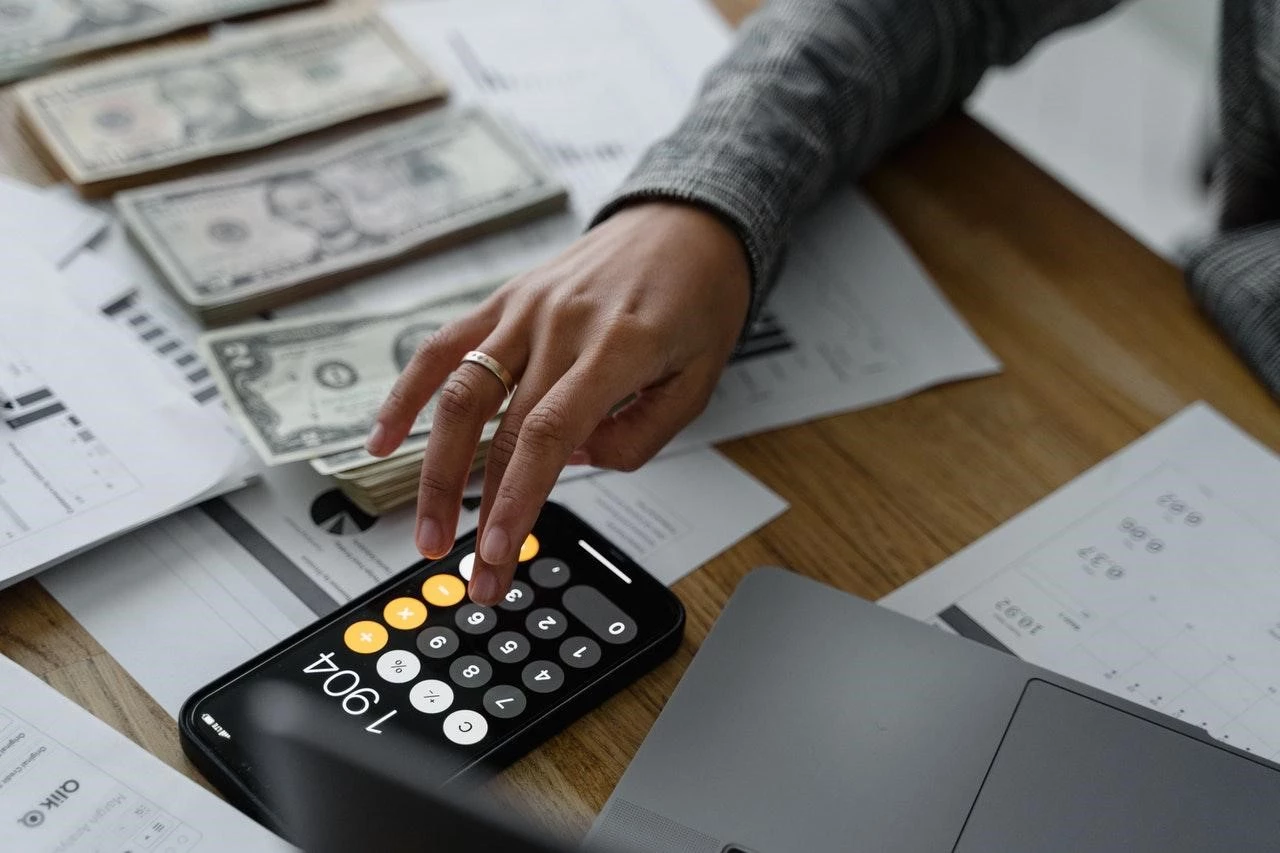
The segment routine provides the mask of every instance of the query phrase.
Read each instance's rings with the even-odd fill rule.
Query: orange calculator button
[[[359,621],[348,627],[344,634],[344,642],[351,651],[361,654],[373,654],[384,648],[390,638],[387,629],[379,623],[372,621]]]
[[[428,613],[426,606],[420,601],[416,599],[404,597],[395,599],[388,603],[384,609],[384,621],[391,627],[402,630],[410,630],[418,628],[425,623]]]
[[[422,588],[422,596],[429,604],[440,607],[450,607],[462,601],[465,596],[466,590],[464,582],[458,576],[440,574],[432,577],[425,581]]]
[[[519,555],[519,561],[523,562],[531,560],[535,558],[539,552],[540,548],[540,544],[537,538],[531,533],[526,538],[521,547]]]

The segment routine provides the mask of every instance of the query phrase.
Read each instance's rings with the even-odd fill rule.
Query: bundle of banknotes
[[[347,313],[244,324],[204,334],[199,344],[229,408],[264,461],[271,466],[307,460],[318,473],[333,477],[341,489],[366,512],[377,515],[414,499],[436,405],[434,399],[424,408],[403,445],[386,460],[370,456],[363,447],[381,404],[424,338],[479,306],[499,285],[491,282],[394,313]],[[476,461],[481,464],[494,428],[491,424],[484,434]]]
[[[302,4],[310,0],[5,0],[0,6],[0,82],[6,82],[40,73],[61,60],[108,47],[140,41],[213,21],[233,18]]]
[[[278,157],[253,167],[120,193],[115,205],[134,236],[178,296],[207,323],[219,324],[253,315],[351,280],[361,273],[566,207],[568,194],[535,154],[489,115],[475,108],[443,108],[396,122],[296,156]]]
[[[375,113],[442,98],[448,89],[441,77],[404,44],[374,11],[341,8],[295,15],[245,27],[209,43],[149,49],[25,82],[15,90],[22,120],[51,164],[89,196],[183,174],[195,163],[260,148]],[[37,0],[43,6],[60,0]]]

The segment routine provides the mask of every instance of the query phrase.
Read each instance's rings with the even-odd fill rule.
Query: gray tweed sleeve
[[[1280,41],[1280,7],[1269,0],[1224,0],[1219,80],[1223,147],[1215,169],[1214,184],[1220,203],[1220,232],[1197,245],[1186,260],[1185,273],[1191,294],[1239,354],[1276,397],[1280,398],[1280,157],[1280,131],[1275,123],[1280,96],[1274,75]]]
[[[1088,19],[1116,5],[1117,0],[772,0],[744,23],[731,54],[709,74],[693,107],[674,133],[652,147],[620,189],[595,217],[598,223],[623,206],[648,197],[692,202],[716,212],[736,230],[747,250],[753,277],[753,317],[771,285],[793,222],[838,176],[860,176],[889,148],[920,129],[971,93],[988,67],[1018,60],[1041,38],[1062,27]]]

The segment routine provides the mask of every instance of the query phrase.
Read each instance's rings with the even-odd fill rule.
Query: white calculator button
[[[416,678],[420,672],[421,667],[419,658],[410,652],[399,650],[391,650],[382,654],[377,661],[376,670],[379,676],[386,681],[394,683],[406,683]]]
[[[411,705],[418,711],[428,714],[436,714],[444,711],[452,705],[454,698],[454,692],[450,685],[442,681],[433,679],[423,681],[416,684],[410,689],[409,697]]]
[[[472,576],[475,560],[475,553],[473,552],[464,556],[460,561],[458,569],[460,576],[465,580],[469,582]]]
[[[486,719],[480,714],[471,710],[458,710],[448,715],[444,721],[443,729],[446,737],[455,744],[466,746],[478,743],[486,736],[488,727]]]

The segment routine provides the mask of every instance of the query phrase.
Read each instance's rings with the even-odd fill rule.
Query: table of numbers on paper
[[[1280,760],[1280,521],[1273,510],[1280,495],[1280,461],[1206,407],[1194,407],[884,601],[887,606],[1012,653],[1025,660],[1192,723],[1222,741],[1272,760]]]

